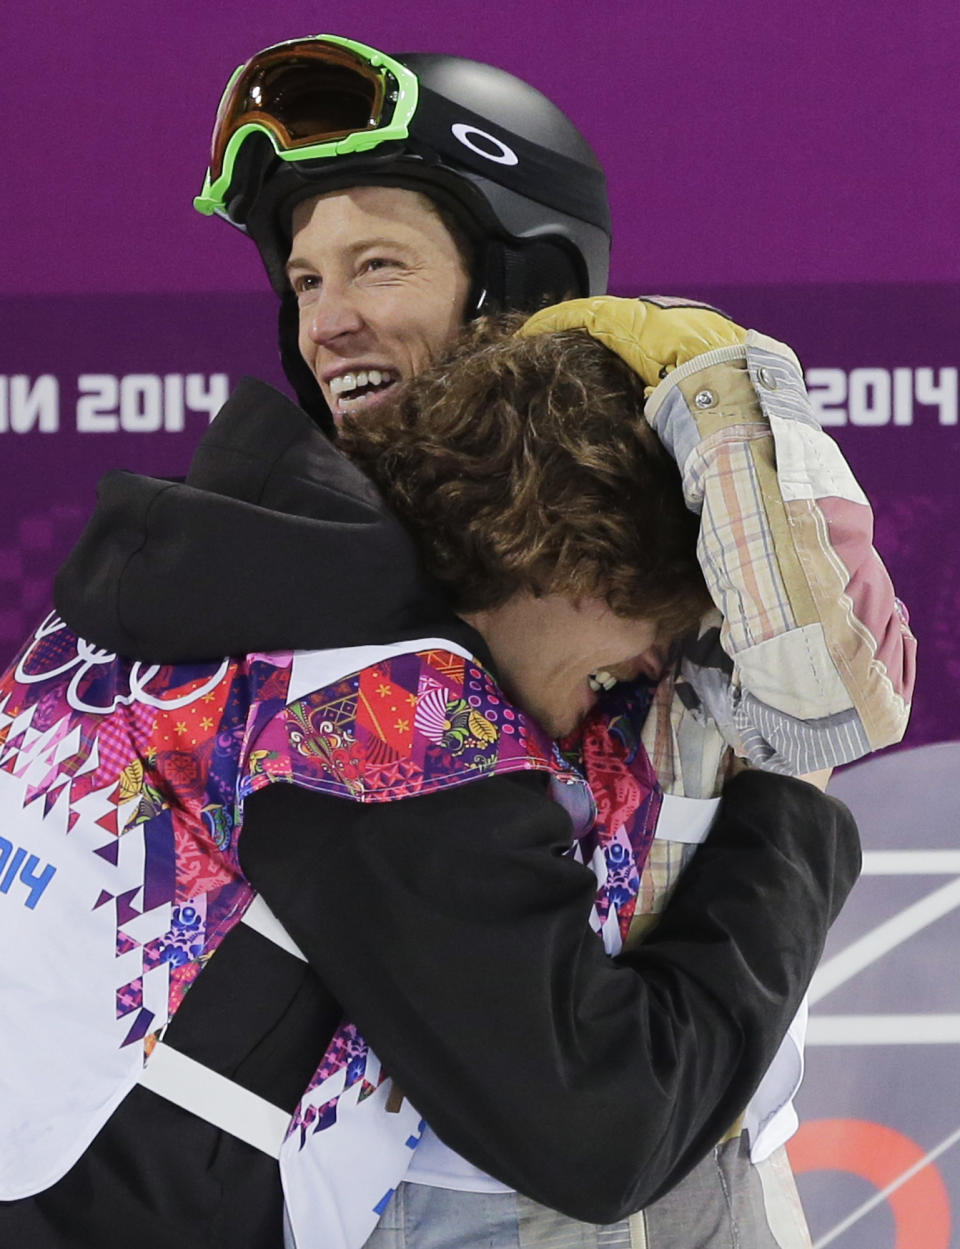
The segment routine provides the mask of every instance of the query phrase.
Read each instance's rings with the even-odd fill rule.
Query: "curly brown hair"
[[[684,505],[678,470],[643,417],[643,383],[618,356],[580,329],[515,338],[516,317],[472,326],[442,361],[405,384],[396,401],[345,420],[340,436],[342,449],[376,482],[390,508],[414,536],[429,572],[447,588],[458,611],[470,612],[497,607],[517,592],[603,598],[619,616],[656,618],[665,633],[676,634],[692,626],[710,603],[696,557],[697,519]]]

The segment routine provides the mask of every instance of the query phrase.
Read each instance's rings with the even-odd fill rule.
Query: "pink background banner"
[[[958,370],[960,366],[960,177],[960,10],[954,0],[922,0],[882,9],[866,0],[674,5],[568,0],[489,1],[425,0],[410,10],[378,0],[332,11],[301,2],[226,10],[191,3],[36,2],[5,12],[0,111],[4,120],[4,191],[0,201],[0,655],[3,661],[48,607],[52,574],[90,511],[97,477],[117,465],[159,476],[181,474],[210,415],[244,372],[283,385],[275,353],[275,308],[253,247],[227,225],[194,214],[216,102],[230,71],[254,50],[280,39],[326,30],[392,50],[445,51],[496,63],[538,85],[581,125],[608,171],[615,232],[611,286],[619,294],[686,294],[714,302],[738,320],[790,343],[800,355],[815,402],[876,507],[877,545],[909,607],[920,642],[920,674],[913,720],[904,746],[844,771],[832,784],[860,818],[867,854],[866,874],[833,935],[814,995],[808,1075],[799,1106],[806,1122],[792,1149],[815,1241],[845,1249],[946,1249],[960,1244],[960,1101],[956,1078],[960,1017],[953,963],[960,948],[957,775],[960,770],[960,615]]]

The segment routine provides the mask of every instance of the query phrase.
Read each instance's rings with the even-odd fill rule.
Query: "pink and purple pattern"
[[[536,768],[572,774],[548,736],[508,702],[490,676],[474,662],[447,651],[431,650],[388,658],[292,703],[257,735],[251,751],[249,773],[242,785],[245,794],[276,780],[291,781],[312,789],[363,802],[383,802],[458,785],[493,773]]]
[[[240,869],[236,853],[237,777],[242,770],[248,717],[253,704],[278,710],[284,704],[288,669],[254,659],[172,667],[133,663],[88,645],[53,614],[41,624],[0,682],[0,769],[24,780],[24,805],[41,800],[46,814],[65,795],[68,808],[64,830],[68,836],[81,818],[93,821],[104,837],[94,851],[103,861],[102,886],[91,906],[115,909],[117,959],[141,949],[140,973],[117,987],[117,1016],[131,1022],[122,1044],[147,1043],[162,1028],[226,932],[238,921],[253,894]],[[124,870],[126,853],[142,853],[143,865],[131,889]],[[166,973],[164,1001],[144,989],[158,969]],[[110,887],[114,870],[124,886]]]

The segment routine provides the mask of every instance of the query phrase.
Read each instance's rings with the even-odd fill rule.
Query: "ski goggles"
[[[212,139],[210,163],[200,195],[193,202],[199,212],[227,216],[226,203],[241,147],[253,133],[265,135],[280,160],[298,162],[367,151],[387,141],[407,139],[420,88],[415,74],[393,58],[363,44],[337,36],[319,35],[280,43],[263,50],[235,71],[220,101]]]

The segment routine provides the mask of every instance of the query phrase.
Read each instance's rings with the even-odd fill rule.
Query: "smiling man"
[[[329,431],[333,379],[364,371],[382,364],[402,378],[451,339],[465,322],[482,312],[534,309],[564,296],[605,291],[609,269],[610,215],[603,172],[585,137],[551,101],[525,82],[492,66],[453,56],[417,52],[394,57],[339,36],[318,36],[275,44],[236,70],[220,101],[205,184],[194,204],[201,212],[220,215],[255,240],[273,287],[281,297],[280,342],[285,366],[305,409]],[[370,291],[374,303],[338,311],[334,324],[325,324],[323,299],[316,300],[316,327],[310,311],[325,282],[344,295]],[[354,266],[361,243],[389,246],[384,256],[369,255],[383,282],[368,272],[362,279]],[[435,309],[423,312],[417,305],[422,294]],[[374,340],[388,357],[379,361]],[[348,393],[337,382],[337,399]]]
[[[388,396],[397,383],[411,378],[427,366],[463,326],[471,280],[465,261],[447,227],[427,196],[402,188],[367,186],[331,193],[298,204],[292,216],[293,242],[285,273],[297,300],[300,354],[318,381],[324,400],[338,424],[347,413],[356,413]]]
[[[465,617],[496,651],[503,688],[517,697],[517,690],[524,693],[523,701],[537,720],[557,740],[571,735],[597,703],[600,692],[621,683],[633,684],[642,673],[655,679],[661,676],[663,633],[656,621],[646,616],[625,617],[616,615],[602,598],[574,598],[521,592],[493,609],[465,613]]]

